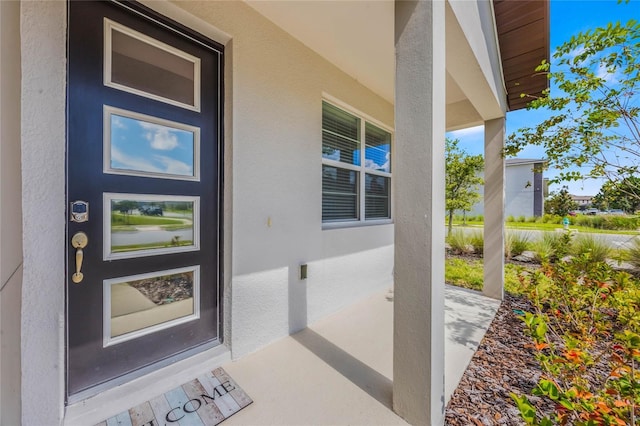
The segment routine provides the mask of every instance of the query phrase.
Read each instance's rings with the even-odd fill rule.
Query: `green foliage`
[[[554,262],[567,254],[569,250],[570,242],[570,234],[565,232],[561,233],[553,232],[544,232],[542,237],[534,241],[531,245],[531,250],[534,252],[536,261],[543,264],[545,263]]]
[[[574,238],[571,248],[571,254],[575,256],[587,256],[591,261],[598,262],[605,262],[612,252],[611,248],[608,243],[604,240],[591,234],[581,234]]]
[[[560,216],[566,216],[571,211],[577,209],[578,205],[571,197],[566,186],[564,186],[560,191],[556,193],[552,192],[549,196],[545,201],[544,205],[545,213],[548,214]]]
[[[471,245],[470,236],[465,232],[461,230],[457,230],[450,233],[447,237],[447,241],[451,247],[452,252],[456,254],[467,254],[473,252],[473,246]]]
[[[510,259],[521,254],[525,251],[528,250],[531,245],[531,238],[530,234],[522,232],[506,232],[505,237],[505,258]]]
[[[484,273],[483,264],[482,260],[467,260],[456,258],[448,258],[445,263],[445,282],[460,287],[481,291],[483,287]],[[523,268],[508,263],[505,267],[505,290],[514,294],[521,294],[523,290],[518,277]]]
[[[640,268],[640,237],[633,238],[632,244],[630,248],[627,253],[628,258],[629,262],[635,266],[635,267]]]
[[[548,89],[541,98],[522,94],[531,99],[528,109],[542,109],[550,112],[550,116],[535,126],[520,129],[508,137],[505,149],[506,156],[516,155],[527,145],[536,145],[544,148],[548,166],[561,171],[553,182],[594,178],[604,178],[613,182],[621,182],[626,178],[640,174],[640,152],[637,147],[640,143],[640,24],[633,19],[625,24],[617,23],[579,33],[558,47],[554,55],[554,69],[545,61],[535,71],[547,74],[553,86],[557,87],[552,96]]]
[[[483,286],[483,281],[484,277],[483,272],[483,263],[479,260],[473,260],[469,261],[457,258],[446,259],[445,268],[445,282],[457,286],[477,290],[481,290]]]
[[[456,210],[469,211],[480,198],[478,186],[483,184],[483,179],[478,175],[484,169],[484,161],[482,155],[471,156],[458,146],[459,140],[446,138],[445,161],[446,167],[445,186],[446,208],[449,217],[448,228],[448,232],[450,235],[452,228],[453,215]]]
[[[640,283],[627,274],[613,271],[606,263],[594,261],[590,255],[575,256],[571,261],[544,265],[540,271],[521,273],[519,277],[522,289],[535,306],[534,312],[527,312],[521,317],[525,326],[525,332],[532,340],[532,346],[543,373],[532,393],[553,403],[555,410],[551,417],[541,418],[526,396],[512,395],[526,424],[625,425],[640,425],[637,408],[640,403],[640,372],[637,368],[640,356]],[[601,374],[603,366],[608,367],[605,374]]]
[[[601,188],[599,193],[593,198],[593,205],[603,211],[614,209],[620,209],[631,215],[640,209],[640,178],[634,176],[624,177],[621,181],[609,181],[604,183]]]
[[[475,253],[478,254],[482,255],[483,254],[484,244],[484,236],[482,231],[475,231],[470,235],[469,240],[470,245],[473,247]]]

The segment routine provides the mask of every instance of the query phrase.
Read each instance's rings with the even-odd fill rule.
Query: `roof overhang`
[[[522,109],[531,101],[532,97],[522,97],[521,93],[536,97],[541,96],[543,91],[549,87],[549,82],[546,74],[536,73],[535,69],[543,60],[550,61],[550,45],[549,34],[550,29],[549,0],[494,0],[495,17],[508,105],[510,111]]]

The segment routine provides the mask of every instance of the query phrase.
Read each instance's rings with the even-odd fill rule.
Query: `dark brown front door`
[[[133,3],[73,1],[69,3],[68,54],[68,281],[67,288],[68,396],[72,396],[141,369],[158,365],[220,342],[220,150],[220,93],[222,48],[170,21],[165,21]]]

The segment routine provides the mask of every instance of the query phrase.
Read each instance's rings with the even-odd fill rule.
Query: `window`
[[[391,133],[355,115],[345,111],[327,102],[323,102],[322,117],[322,197],[322,219],[324,223],[337,222],[382,220],[391,218],[391,201],[390,197],[391,175]]]

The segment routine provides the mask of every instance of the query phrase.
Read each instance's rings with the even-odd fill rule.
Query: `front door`
[[[68,396],[90,393],[123,380],[123,376],[167,363],[193,352],[220,343],[220,204],[221,198],[220,117],[221,47],[147,11],[143,6],[128,3],[71,1],[69,5],[68,52],[68,199],[67,370]]]

